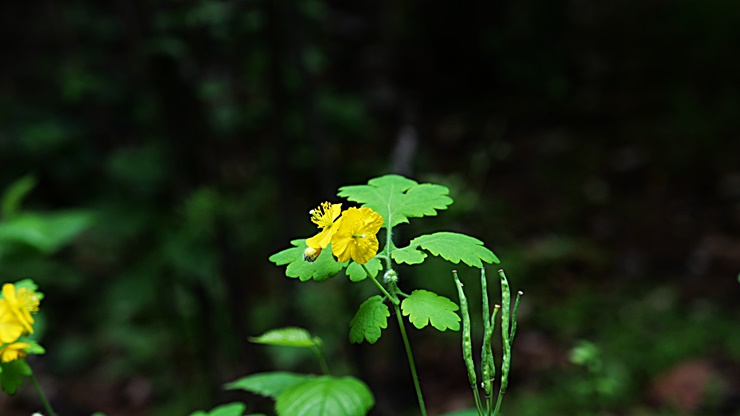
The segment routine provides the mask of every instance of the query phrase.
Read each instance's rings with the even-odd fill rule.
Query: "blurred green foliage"
[[[346,321],[368,293],[349,295],[342,275],[321,285],[295,285],[266,260],[293,236],[312,232],[304,214],[342,184],[357,184],[390,171],[450,187],[455,202],[446,216],[421,225],[399,226],[395,237],[405,245],[415,235],[449,229],[486,241],[525,293],[507,403],[512,414],[573,414],[585,396],[567,387],[590,376],[584,369],[563,363],[578,338],[597,345],[604,368],[623,368],[629,377],[602,406],[616,413],[663,414],[666,404],[650,400],[648,391],[658,376],[687,358],[711,357],[720,368],[739,369],[737,251],[740,238],[737,115],[740,104],[740,71],[731,57],[740,46],[738,3],[721,1],[486,2],[479,4],[305,0],[102,2],[68,0],[4,3],[0,17],[4,58],[0,74],[0,189],[6,190],[0,209],[0,263],[5,280],[32,277],[44,292],[47,355],[39,362],[59,393],[51,398],[65,414],[130,414],[179,415],[233,400],[217,387],[236,376],[265,369],[273,359],[292,371],[308,364],[299,357],[256,351],[246,338],[285,324],[305,326],[326,341],[328,352],[370,385],[383,412],[396,415],[415,404],[400,386],[408,385],[390,339],[372,351],[346,347]],[[426,389],[444,392],[444,403],[429,403],[444,412],[457,387],[468,398],[464,374],[453,374],[456,337],[444,348],[421,332],[414,334]],[[401,279],[421,279],[438,294],[455,296],[444,264],[429,258],[416,274],[400,268]],[[736,393],[718,399],[737,414]],[[250,397],[249,410],[264,411],[270,406]],[[305,311],[319,305],[320,318],[308,322]],[[717,374],[738,392],[737,380]],[[100,386],[101,394],[88,394],[91,385]]]

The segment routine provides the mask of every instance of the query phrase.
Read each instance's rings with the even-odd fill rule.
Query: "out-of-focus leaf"
[[[0,382],[2,386],[2,390],[10,395],[14,395],[18,389],[22,384],[25,377],[31,375],[31,370],[25,360],[26,359],[17,359],[12,361],[0,364]]]
[[[352,377],[341,377],[321,376],[296,385],[286,390],[277,397],[275,408],[279,416],[313,415],[332,416],[363,416],[374,406],[374,398],[368,387],[362,382]]]
[[[53,253],[67,243],[92,224],[94,216],[88,211],[66,211],[65,212],[43,213],[23,213],[13,217],[6,221],[0,222],[0,245],[7,244],[24,244],[32,247],[46,254]]]
[[[302,328],[294,327],[273,329],[257,337],[253,337],[249,339],[252,342],[270,345],[285,346],[308,348],[315,346],[321,340],[314,339],[308,331]]]
[[[37,185],[37,181],[32,175],[27,175],[10,185],[4,193],[2,197],[1,207],[2,211],[2,218],[6,219],[16,215],[19,211],[20,206],[23,200],[33,189]]]
[[[232,403],[221,405],[214,408],[208,412],[200,411],[196,411],[189,416],[242,416],[247,406],[243,403],[235,402]]]
[[[315,376],[286,372],[268,372],[249,375],[224,385],[224,389],[235,390],[243,390],[264,396],[275,398],[287,389],[311,379]]]

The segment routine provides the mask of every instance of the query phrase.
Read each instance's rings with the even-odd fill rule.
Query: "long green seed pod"
[[[510,337],[511,333],[510,322],[511,305],[510,304],[510,290],[509,285],[503,270],[498,271],[501,281],[502,313],[502,328],[501,332],[503,352],[502,367],[502,373],[500,391],[500,396],[505,393],[508,383],[508,375],[510,367],[511,352]]]
[[[481,270],[482,314],[484,328],[484,336],[481,351],[481,372],[483,389],[487,398],[492,394],[492,372],[496,372],[493,366],[493,355],[491,345],[491,341],[493,330],[493,322],[491,318],[489,307],[489,301],[487,289],[487,280],[484,267]]]
[[[495,356],[493,353],[492,344],[492,340],[495,330],[495,321],[497,314],[501,308],[501,305],[496,304],[490,318],[492,324],[488,333],[486,333],[483,342],[484,342],[484,346],[489,352],[487,357],[487,361],[483,365],[489,367],[489,374],[490,386],[492,383],[495,378],[496,373],[495,360]],[[492,392],[487,390],[486,389],[486,394],[490,396]],[[485,386],[485,379],[484,381],[484,388]]]
[[[524,293],[518,290],[516,299],[512,316],[512,324],[511,333],[509,339],[510,344],[512,344],[514,339],[517,327],[517,322],[518,312],[520,300]]]
[[[469,312],[467,300],[463,289],[463,285],[459,279],[456,270],[453,270],[453,275],[458,292],[460,301],[462,320],[462,347],[464,360],[466,364],[469,380],[472,388],[477,390],[477,378],[475,370],[475,366],[472,353],[472,346],[470,322]]]
[[[474,395],[476,407],[479,415],[483,415],[483,410],[478,390],[476,373],[472,350],[471,330],[468,303],[463,288],[463,283],[459,280],[456,269],[452,271],[453,275],[460,299],[460,304],[462,319],[462,344],[463,356],[468,374],[469,381]]]

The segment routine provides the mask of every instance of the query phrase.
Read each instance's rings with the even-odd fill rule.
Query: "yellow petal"
[[[328,202],[324,202],[318,207],[310,211],[311,219],[319,228],[324,228],[332,226],[341,213],[341,204],[332,204]]]
[[[358,263],[363,264],[376,256],[379,244],[376,235],[383,223],[383,218],[377,213],[369,208],[350,208],[342,214],[342,222],[331,241],[333,254],[337,257],[340,262],[348,261],[350,258]]]
[[[30,344],[21,342],[16,342],[11,344],[7,345],[0,350],[0,359],[3,363],[16,360],[16,359],[25,357],[26,353],[25,349],[32,347]]]
[[[317,249],[322,249],[327,247],[331,242],[334,235],[337,231],[341,225],[342,219],[340,218],[331,225],[331,226],[324,229],[319,233],[313,237],[306,240],[306,245],[312,248]]]
[[[22,334],[24,330],[24,325],[11,310],[11,308],[6,299],[0,299],[0,343],[8,343],[16,341]]]
[[[354,261],[360,264],[365,264],[377,254],[379,243],[375,235],[371,235],[364,238],[354,238],[353,241],[354,245],[351,256]]]

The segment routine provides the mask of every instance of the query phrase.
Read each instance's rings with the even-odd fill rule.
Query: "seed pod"
[[[459,295],[462,320],[462,345],[463,355],[466,366],[471,387],[475,391],[477,391],[477,379],[472,352],[472,346],[470,320],[467,300],[463,290],[463,286],[457,275],[457,271],[453,270],[453,275]]]
[[[495,368],[493,368],[493,357],[491,345],[491,339],[493,331],[493,322],[490,315],[488,294],[487,289],[487,280],[484,267],[481,270],[482,314],[484,328],[484,336],[481,351],[481,366],[482,386],[487,397],[491,395],[492,389],[492,384],[493,372],[495,375]]]
[[[505,393],[508,383],[508,375],[510,367],[511,354],[510,335],[511,337],[510,318],[510,292],[509,285],[503,270],[499,270],[499,274],[501,281],[502,313],[502,319],[501,332],[503,352],[502,367],[502,374],[500,390],[500,394]]]

